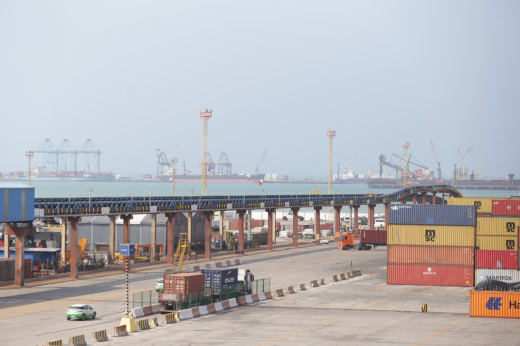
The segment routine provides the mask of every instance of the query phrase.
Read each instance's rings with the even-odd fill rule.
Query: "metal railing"
[[[146,291],[138,292],[133,294],[132,303],[133,308],[147,306],[160,303],[159,302],[159,293],[154,290],[148,290],[150,291]]]

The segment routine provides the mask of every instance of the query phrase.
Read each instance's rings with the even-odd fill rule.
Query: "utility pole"
[[[28,185],[31,185],[31,177],[32,173],[31,166],[31,159],[34,155],[34,151],[27,151],[29,152],[25,152],[26,157],[27,155],[28,161],[28,169],[27,173]]]
[[[404,142],[402,146],[404,150],[404,188],[407,188],[407,150],[410,146],[410,143],[408,142]]]
[[[202,120],[202,163],[201,186],[201,196],[205,196],[207,193],[207,171],[206,148],[206,143],[207,133],[208,121],[212,116],[212,109],[205,108],[200,111],[200,117]]]
[[[327,131],[327,135],[329,143],[329,148],[328,169],[328,193],[329,195],[333,193],[333,177],[332,156],[332,141],[333,139],[336,135],[336,131],[331,129]],[[329,205],[328,211],[329,217],[329,221],[332,217],[332,209]],[[319,222],[319,220],[316,221]]]

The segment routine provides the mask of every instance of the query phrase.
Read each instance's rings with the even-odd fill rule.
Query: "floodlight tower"
[[[332,141],[336,134],[336,131],[335,131],[331,129],[327,131],[327,135],[329,142],[329,147],[328,178],[328,195],[332,194],[333,190],[333,177],[332,156]],[[329,207],[329,219],[330,219],[332,212],[332,208]]]
[[[25,156],[27,156],[28,160],[28,169],[27,173],[28,185],[32,184],[31,183],[31,177],[32,173],[31,168],[31,160],[34,155],[34,151],[27,151],[29,152],[25,152]]]
[[[172,196],[175,196],[175,163],[178,162],[178,158],[177,157],[173,157],[171,160],[171,182]]]
[[[212,109],[205,108],[200,111],[200,117],[202,120],[202,164],[201,187],[201,195],[203,196],[207,194],[207,170],[206,151],[206,147],[207,127],[208,121],[212,116]]]
[[[407,186],[407,150],[410,146],[410,143],[408,142],[404,142],[402,146],[404,150],[404,188],[408,187]]]

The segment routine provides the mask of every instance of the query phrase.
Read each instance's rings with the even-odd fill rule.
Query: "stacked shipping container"
[[[387,284],[394,284],[437,285],[446,286],[473,286],[474,270],[475,227],[476,223],[475,208],[471,206],[455,205],[393,205],[390,209],[387,242]]]

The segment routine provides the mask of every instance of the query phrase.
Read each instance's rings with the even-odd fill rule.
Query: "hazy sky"
[[[518,146],[520,123],[520,1],[118,1],[0,1],[0,112],[3,130],[0,139],[0,171],[26,170],[25,150],[36,150],[47,138],[57,147],[66,137],[78,149],[89,137],[102,150],[101,168],[119,174],[136,174],[156,171],[156,148],[164,150],[169,157],[178,156],[176,144],[189,170],[200,173],[202,124],[198,112],[205,107],[213,108],[213,118],[209,120],[208,151],[216,161],[221,151],[227,152],[235,173],[252,173],[264,150],[268,149],[264,164],[265,173],[327,175],[328,160],[327,129],[336,129],[333,158],[335,168],[356,151],[352,165],[360,174],[378,170],[378,155],[401,153],[404,140],[411,143],[409,151],[426,165],[434,165],[429,145],[432,138],[445,175],[448,179],[458,158],[457,149],[475,148],[468,162],[471,167],[484,167],[484,174],[495,177],[514,172],[520,178]]]

